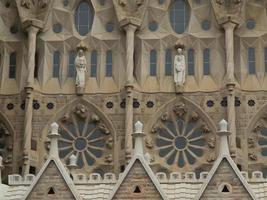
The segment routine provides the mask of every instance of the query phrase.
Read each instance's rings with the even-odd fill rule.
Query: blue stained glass
[[[189,49],[188,52],[188,75],[194,75],[195,62],[194,53],[195,55],[194,49]]]
[[[171,25],[173,29],[176,33],[181,34],[186,30],[189,21],[190,15],[190,11],[188,3],[184,0],[175,0],[175,1],[171,7],[170,10],[170,19]]]
[[[248,73],[251,74],[255,74],[256,72],[256,66],[255,53],[255,49],[253,48],[248,48]]]
[[[9,70],[9,78],[11,79],[15,79],[16,77],[16,68],[17,60],[17,56],[16,52],[12,52],[10,55],[10,59]]]
[[[57,78],[59,77],[60,65],[60,53],[59,51],[55,51],[53,55],[53,75],[52,73],[53,78]]]
[[[92,77],[96,77],[97,71],[97,51],[95,50],[91,52],[91,72],[90,76]]]
[[[69,54],[68,70],[68,77],[75,77],[76,73],[75,64],[75,57],[76,55],[74,51],[70,51]]]
[[[112,77],[112,72],[113,70],[112,71],[113,63],[112,51],[110,50],[106,52],[106,77]]]
[[[155,50],[151,50],[150,53],[150,76],[156,76],[157,74],[157,51]]]
[[[204,49],[203,54],[203,74],[206,75],[210,75],[210,49]]]
[[[94,11],[92,5],[84,1],[82,2],[81,2],[76,11],[75,14],[74,19],[75,17],[75,26],[80,35],[84,36],[85,35],[91,30],[94,17]]]
[[[167,49],[165,53],[165,75],[167,76],[171,76],[173,71],[172,62],[173,62],[172,59],[172,51],[171,49]]]

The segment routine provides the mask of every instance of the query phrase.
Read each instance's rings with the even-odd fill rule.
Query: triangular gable
[[[24,198],[23,197],[24,200],[47,199],[50,197],[51,199],[68,200],[80,200],[79,196],[76,192],[73,183],[68,174],[62,163],[56,159],[52,158],[49,158],[41,169],[31,185]]]
[[[204,183],[199,192],[195,198],[195,200],[199,200],[203,199],[207,200],[212,199],[225,199],[223,200],[237,199],[235,198],[248,200],[250,199],[255,200],[257,199],[247,182],[242,175],[234,162],[230,156],[226,155],[218,158],[214,164]]]
[[[119,179],[113,191],[108,199],[110,200],[115,199],[121,199],[119,200],[128,199],[148,199],[161,200],[159,199],[167,200],[167,198],[160,186],[159,182],[149,166],[146,162],[142,156],[136,155],[131,161]]]

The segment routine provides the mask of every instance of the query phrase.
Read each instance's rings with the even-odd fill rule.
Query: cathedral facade
[[[8,200],[39,199],[215,199],[267,199],[267,0],[0,0],[0,148],[2,180],[0,199]]]

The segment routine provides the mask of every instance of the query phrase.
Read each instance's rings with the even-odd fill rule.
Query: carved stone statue
[[[76,75],[76,87],[79,87],[84,88],[85,86],[85,81],[86,65],[87,64],[86,59],[84,53],[85,52],[81,49],[79,49],[78,52],[78,54],[75,59],[75,65],[77,74]]]
[[[185,82],[185,56],[183,54],[183,49],[182,47],[178,47],[177,50],[177,55],[175,55],[174,62],[174,81],[177,86],[183,86]]]

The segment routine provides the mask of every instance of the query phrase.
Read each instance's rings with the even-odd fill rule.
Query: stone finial
[[[53,123],[52,123],[50,127],[51,127],[51,131],[49,135],[48,136],[50,139],[51,140],[50,145],[50,150],[49,155],[53,157],[57,158],[59,157],[58,150],[58,139],[60,136],[60,134],[58,132],[59,125],[55,122]]]
[[[230,135],[230,132],[228,130],[228,122],[224,119],[219,122],[219,129],[218,134],[220,137],[220,150],[219,155],[222,156],[226,156],[226,155],[230,156],[228,141],[228,135]]]
[[[222,119],[219,123],[220,130],[218,131],[222,132],[226,132],[228,127],[228,122],[226,120]]]
[[[77,156],[73,154],[69,157],[69,166],[75,166],[76,168],[77,164]]]
[[[139,155],[144,156],[144,152],[143,143],[144,143],[143,138],[145,135],[143,132],[143,124],[139,121],[138,120],[135,124],[135,132],[131,135],[133,136],[135,140],[134,151],[134,155]]]
[[[2,169],[4,168],[3,163],[3,159],[1,155],[0,158],[0,184],[2,184],[2,178],[1,173],[2,175]]]

